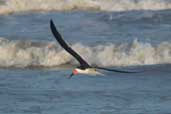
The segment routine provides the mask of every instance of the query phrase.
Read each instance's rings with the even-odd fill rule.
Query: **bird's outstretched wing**
[[[94,68],[104,70],[113,72],[126,73],[140,73],[140,71],[127,71],[115,69],[112,69],[100,67],[92,67]]]
[[[74,57],[75,57],[75,59],[79,62],[81,66],[79,67],[85,68],[89,68],[90,66],[81,56],[70,47],[68,46],[66,42],[65,42],[60,34],[57,30],[52,20],[50,20],[50,27],[53,34],[56,39],[63,48]]]

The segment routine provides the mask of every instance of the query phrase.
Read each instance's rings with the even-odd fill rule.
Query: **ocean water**
[[[122,0],[118,2],[117,0],[110,0],[106,2],[105,0],[66,0],[62,1],[56,0],[5,0],[1,0],[0,5],[0,79],[0,113],[3,114],[89,114],[171,114],[171,36],[171,4],[170,0]],[[76,60],[62,49],[55,40],[50,30],[49,25],[50,19],[53,19],[56,26],[64,38],[68,43],[73,48],[90,64],[105,67],[134,71],[142,71],[138,73],[126,74],[103,71],[104,76],[97,76],[79,75],[75,76],[71,79],[66,78],[78,64]]]

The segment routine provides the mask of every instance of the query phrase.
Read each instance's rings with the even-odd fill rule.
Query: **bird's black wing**
[[[60,34],[57,30],[52,20],[50,20],[50,27],[52,32],[56,39],[63,48],[74,57],[76,58],[74,59],[78,59],[77,60],[80,64],[82,69],[83,68],[89,68],[90,66],[81,56],[70,47],[68,46],[66,42],[65,42]]]
[[[115,69],[112,69],[100,67],[92,67],[94,68],[104,70],[113,72],[126,73],[140,73],[140,71],[127,71]]]

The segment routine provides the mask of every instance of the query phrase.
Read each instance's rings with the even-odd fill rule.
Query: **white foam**
[[[93,47],[87,46],[85,46],[79,43],[72,45],[72,49],[73,47],[84,59],[88,61],[88,63],[92,65],[105,66],[123,66],[138,65],[159,64],[171,63],[171,44],[166,42],[162,42],[162,43],[156,46],[153,46],[149,43],[142,43],[135,40],[131,43],[133,44],[128,44],[124,43],[119,45],[112,44],[106,45],[97,45]],[[32,66],[36,67],[38,66],[47,67],[51,67],[58,66],[64,64],[74,64],[72,65],[78,64],[76,60],[70,55],[60,47],[57,47],[55,43],[51,42],[46,43],[42,43],[27,41],[10,41],[3,38],[1,38],[0,41],[0,67],[28,67]]]
[[[87,10],[91,10],[110,11],[119,11],[138,10],[154,10],[171,9],[171,2],[164,0],[6,0],[6,4],[0,6],[0,14],[5,14],[17,12],[22,11],[49,11],[53,10],[60,11],[71,10],[76,9]]]

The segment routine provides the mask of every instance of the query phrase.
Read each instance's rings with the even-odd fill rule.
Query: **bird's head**
[[[76,69],[75,68],[72,72],[73,75],[77,75],[78,74],[78,70]]]
[[[71,78],[73,76],[78,74],[78,70],[76,69],[75,68],[72,72],[72,74],[68,77]]]

